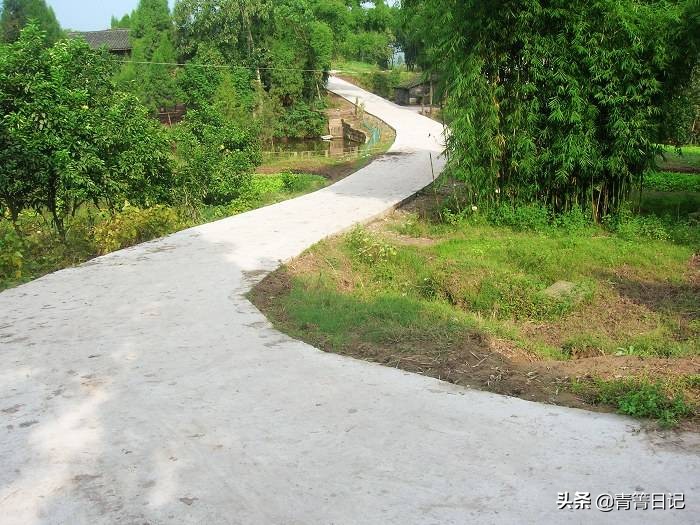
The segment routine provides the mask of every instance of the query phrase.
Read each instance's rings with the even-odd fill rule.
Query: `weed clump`
[[[652,382],[643,378],[628,378],[611,380],[596,379],[587,381],[576,380],[572,384],[572,390],[583,397],[592,404],[607,405],[615,407],[619,413],[638,418],[648,418],[655,419],[661,427],[668,428],[676,426],[680,420],[694,416],[696,412],[695,407],[688,404],[680,390],[676,386],[659,382]]]

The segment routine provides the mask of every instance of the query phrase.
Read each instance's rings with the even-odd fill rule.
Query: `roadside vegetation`
[[[340,158],[267,159],[262,153],[281,140],[317,139],[328,132],[328,115],[335,103],[323,90],[332,59],[362,59],[386,67],[393,54],[395,38],[393,29],[397,10],[380,1],[372,5],[334,0],[235,1],[179,0],[171,12],[167,0],[140,0],[135,11],[112,20],[112,28],[130,29],[131,56],[117,56],[93,50],[81,38],[69,38],[44,0],[4,0],[0,22],[0,290],[108,252],[314,190],[349,173],[369,159],[369,155]],[[164,126],[156,119],[176,107],[185,107],[184,117]],[[394,137],[388,129],[370,154],[386,151]]]
[[[407,70],[406,65],[395,66],[389,69],[384,69],[375,64],[353,61],[342,61],[333,64],[333,68],[338,71],[338,76],[350,82],[378,95],[391,100],[394,96],[393,92],[393,88],[412,78],[422,74]]]
[[[602,224],[595,224],[581,209],[558,215],[541,206],[498,207],[489,211],[456,209],[451,196],[451,183],[424,191],[417,199],[384,220],[321,243],[268,278],[253,292],[252,299],[281,329],[326,350],[434,376],[455,383],[534,400],[587,408],[612,407],[628,415],[653,418],[668,426],[696,417],[699,404],[700,314],[700,229],[696,222],[625,212]]]
[[[698,5],[692,2],[644,2],[611,0],[592,4],[559,3],[548,8],[513,2],[513,9],[491,10],[478,3],[449,0],[407,0],[402,2],[403,44],[412,62],[439,77],[450,129],[447,146],[448,166],[444,176],[415,200],[386,219],[323,242],[266,279],[250,296],[282,329],[324,349],[428,375],[459,384],[533,400],[594,409],[611,410],[656,421],[662,426],[682,425],[697,429],[700,394],[700,193],[697,170],[697,146],[684,145],[698,140]],[[357,76],[371,74],[358,68]]]
[[[502,8],[458,0],[406,0],[393,4],[352,0],[178,0],[171,12],[167,0],[141,0],[134,12],[113,19],[111,27],[129,29],[133,51],[130,58],[93,50],[82,39],[68,38],[43,0],[4,0],[0,23],[0,290],[92,257],[316,189],[353,171],[370,158],[270,157],[280,142],[314,139],[327,133],[329,116],[342,116],[348,105],[323,93],[330,69],[374,92],[390,98],[393,87],[415,75],[435,77],[441,119],[449,123],[446,173],[413,202],[384,220],[323,242],[265,280],[251,297],[281,328],[324,349],[374,361],[469,386],[540,401],[607,410],[657,420],[662,426],[697,425],[700,400],[700,149],[699,4],[693,0],[526,3],[514,1]],[[374,146],[384,152],[394,139],[389,129]],[[186,108],[173,123],[167,119],[177,107]]]

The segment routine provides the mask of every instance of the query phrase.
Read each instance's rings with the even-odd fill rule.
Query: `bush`
[[[361,227],[357,227],[347,235],[347,245],[355,258],[366,264],[374,264],[388,260],[396,256],[397,252],[396,248]]]
[[[496,207],[490,212],[488,217],[490,222],[496,226],[507,226],[518,231],[542,231],[549,228],[552,217],[550,210],[545,206],[537,204],[514,206],[504,204]]]
[[[325,134],[327,121],[323,108],[301,102],[298,102],[282,113],[279,117],[275,131],[275,137],[307,138],[315,138]]]
[[[371,91],[376,94],[385,98],[393,99],[393,90],[401,81],[401,75],[400,71],[396,69],[393,69],[388,71],[376,71],[371,74],[370,79]]]
[[[105,254],[163,236],[186,227],[187,223],[177,210],[166,206],[159,205],[146,209],[140,209],[135,207],[127,206],[119,213],[95,227],[94,232],[94,241],[97,253]]]
[[[0,282],[7,280],[21,279],[24,263],[24,241],[6,221],[0,224]]]
[[[668,221],[653,215],[647,216],[634,215],[627,207],[623,207],[617,215],[605,221],[608,227],[615,232],[621,237],[627,240],[632,240],[640,238],[649,238],[657,240],[668,240],[670,236],[668,228]]]
[[[184,121],[173,130],[176,143],[177,175],[176,198],[186,204],[195,206],[200,203],[211,205],[224,205],[236,199],[247,191],[252,179],[252,173],[261,160],[261,147],[254,130],[241,127],[229,122],[213,108],[209,107],[200,110],[190,111]]]
[[[620,413],[639,418],[655,418],[661,426],[668,427],[675,426],[680,419],[694,416],[695,409],[686,402],[681,392],[660,382],[653,383],[641,378],[628,378],[626,379],[606,380],[598,379],[590,381],[573,381],[572,390],[576,393],[581,394],[591,403],[615,406]]]

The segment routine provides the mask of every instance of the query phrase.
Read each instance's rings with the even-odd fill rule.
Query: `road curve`
[[[74,269],[64,270],[0,294],[0,521],[4,524],[279,524],[576,523],[597,520],[619,523],[691,523],[700,512],[698,439],[692,435],[660,436],[639,431],[638,423],[625,418],[539,404],[457,387],[429,378],[321,352],[278,332],[243,296],[263,275],[321,239],[377,215],[424,187],[431,179],[429,156],[439,154],[440,125],[333,77],[329,89],[352,101],[363,101],[367,110],[397,129],[397,140],[390,153],[348,178],[318,192],[193,229],[100,258]],[[597,510],[557,511],[558,491],[602,493],[686,492],[686,510],[601,513]]]

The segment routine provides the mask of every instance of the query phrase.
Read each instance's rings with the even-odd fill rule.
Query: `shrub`
[[[388,260],[396,256],[397,252],[396,248],[361,227],[357,227],[347,235],[347,245],[352,252],[353,256],[362,262],[368,264],[374,264]]]
[[[151,208],[143,209],[127,206],[119,213],[95,227],[94,232],[94,240],[96,249],[99,254],[104,254],[131,246],[166,235],[184,228],[187,224],[178,211],[170,207],[159,205]]]
[[[323,108],[315,105],[310,105],[303,102],[298,102],[290,107],[279,116],[275,132],[275,137],[309,138],[313,138],[321,136],[325,134],[327,120]]]
[[[202,203],[209,205],[222,205],[230,202],[246,192],[249,187],[254,169],[261,161],[260,143],[253,130],[238,126],[227,120],[213,108],[207,107],[200,110],[190,111],[184,121],[173,130],[176,143],[177,171],[178,181],[176,195],[179,200],[189,205],[196,205]]]
[[[12,280],[21,278],[24,264],[24,241],[6,221],[0,224],[0,282],[7,280]]]
[[[635,215],[630,211],[628,207],[623,207],[616,216],[606,220],[607,226],[621,237],[628,240],[632,240],[640,238],[649,238],[657,240],[668,240],[670,237],[667,221],[654,215],[646,216]]]
[[[503,204],[492,209],[489,215],[489,221],[496,226],[507,226],[515,230],[521,231],[525,230],[538,231],[546,230],[550,225],[552,215],[549,209],[545,206],[537,204],[513,206],[511,205]]]
[[[393,69],[388,71],[375,71],[370,75],[369,82],[372,92],[385,98],[393,99],[393,88],[399,84],[401,80],[401,76],[400,71],[396,69]]]

